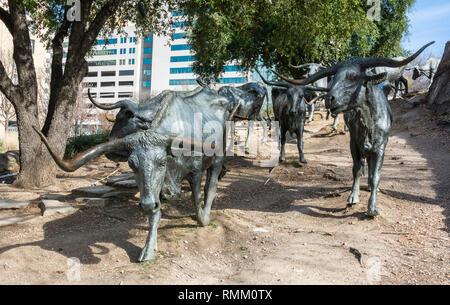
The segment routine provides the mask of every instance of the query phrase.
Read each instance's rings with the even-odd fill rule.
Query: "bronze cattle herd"
[[[260,111],[268,92],[265,86],[259,83],[249,83],[239,87],[223,87],[216,92],[199,81],[200,87],[190,92],[165,91],[150,100],[137,104],[126,99],[110,106],[100,105],[88,94],[95,106],[104,110],[120,109],[116,117],[108,142],[92,148],[68,161],[62,160],[54,151],[38,128],[34,127],[58,166],[65,171],[74,171],[90,161],[102,155],[116,162],[127,162],[134,173],[140,193],[140,206],[149,219],[149,233],[146,243],[138,261],[154,260],[157,245],[157,230],[161,215],[160,199],[169,199],[180,195],[182,182],[185,178],[189,182],[199,225],[204,226],[209,224],[211,207],[215,197],[218,182],[224,173],[227,121],[244,120],[260,120],[264,128],[264,142],[267,138],[267,124]],[[294,80],[274,72],[284,81],[268,81],[261,76],[265,84],[272,86],[271,93],[275,119],[280,125],[281,150],[279,160],[285,160],[286,133],[296,134],[300,162],[307,163],[303,151],[303,131],[309,105],[310,119],[315,101],[323,97],[327,111],[336,118],[338,114],[343,113],[346,125],[350,133],[350,148],[353,161],[353,187],[348,200],[349,206],[359,202],[359,182],[367,162],[370,192],[367,215],[373,217],[379,214],[376,205],[376,198],[385,151],[392,123],[392,113],[386,96],[394,82],[396,86],[404,80],[403,75],[407,65],[428,47],[433,41],[408,58],[360,58],[354,57],[330,67],[322,67],[316,64],[297,67],[306,69],[306,79]],[[414,78],[424,74],[432,79],[439,63],[438,59],[432,58],[423,66],[414,68]],[[206,173],[206,180],[203,196],[201,191],[202,179]],[[250,130],[246,142],[247,147]]]

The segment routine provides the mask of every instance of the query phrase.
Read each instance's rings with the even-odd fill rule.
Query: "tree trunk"
[[[428,105],[433,109],[436,115],[438,120],[438,124],[446,125],[450,125],[450,41],[448,41],[445,48],[444,55],[439,66],[437,71],[427,97],[428,101]]]

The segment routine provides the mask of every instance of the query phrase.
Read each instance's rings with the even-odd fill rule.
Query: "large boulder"
[[[448,41],[446,45],[443,57],[439,66],[435,77],[433,83],[430,88],[427,98],[428,104],[434,111],[437,117],[439,124],[446,125],[450,125],[450,41]]]
[[[15,172],[19,171],[20,167],[20,155],[18,150],[12,150],[14,151],[9,151],[3,154],[0,154],[0,172],[4,172],[7,171],[11,172]]]

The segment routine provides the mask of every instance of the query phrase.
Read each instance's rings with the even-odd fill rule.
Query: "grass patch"
[[[81,152],[85,151],[97,145],[104,143],[108,141],[109,133],[101,133],[103,134],[89,135],[85,135],[69,138],[67,142],[64,158],[71,158],[77,154]]]

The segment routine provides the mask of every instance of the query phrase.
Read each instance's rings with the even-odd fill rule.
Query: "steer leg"
[[[335,115],[334,118],[334,122],[332,126],[332,128],[335,132],[337,129],[337,127],[339,123],[339,119],[338,115]]]
[[[267,122],[261,114],[261,112],[258,116],[258,120],[262,126],[263,130],[263,137],[261,141],[261,145],[262,144],[267,142],[268,135],[268,131]]]
[[[200,171],[193,174],[192,176],[188,177],[188,180],[190,184],[192,193],[192,200],[194,204],[196,210],[197,218],[198,222],[203,226],[203,218],[202,203],[201,184],[202,180],[203,172]],[[222,166],[219,171],[219,175],[222,168]]]
[[[303,135],[304,129],[305,119],[304,116],[301,120],[300,118],[300,126],[299,130],[296,133],[297,139],[297,143],[299,154],[299,159],[300,163],[307,163],[307,161],[303,153]]]
[[[364,166],[365,162],[360,153],[359,149],[357,145],[353,139],[351,139],[350,144],[351,153],[353,161],[353,184],[352,191],[348,199],[348,206],[351,206],[360,202],[359,198],[360,184],[360,179],[364,172]]]
[[[307,106],[309,113],[309,115],[308,122],[312,122],[314,119],[315,103],[313,103]]]
[[[220,174],[220,171],[222,167],[222,161],[217,160],[215,164],[207,170],[207,176],[204,191],[205,196],[204,201],[204,205],[203,209],[199,208],[197,212],[198,214],[198,221],[200,222],[201,226],[205,226],[209,225],[210,221],[210,217],[211,207],[215,197],[218,183],[218,178]]]
[[[368,203],[368,208],[367,215],[373,217],[379,215],[379,211],[376,207],[376,200],[377,192],[380,180],[380,173],[383,162],[383,153],[377,153],[372,155],[368,158],[369,176],[369,185],[371,193]]]
[[[254,122],[253,120],[249,120],[248,123],[248,130],[247,137],[245,145],[245,149],[248,149],[250,138],[250,136],[253,132],[254,128]]]
[[[281,142],[281,149],[279,161],[281,162],[285,161],[285,150],[286,136],[287,130],[283,128],[281,128],[281,136],[280,134]]]
[[[149,217],[149,225],[150,223],[149,233],[147,239],[146,244],[141,253],[139,258],[139,262],[141,262],[154,259],[155,257],[155,251],[157,251],[157,230],[161,217],[161,211],[159,208],[154,214]]]

